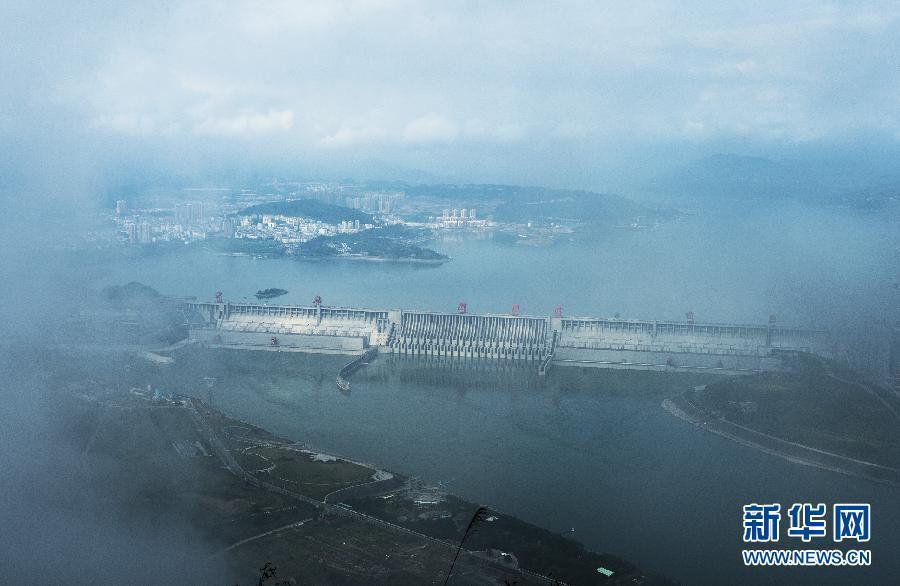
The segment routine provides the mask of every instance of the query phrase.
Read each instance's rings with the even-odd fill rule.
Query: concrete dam
[[[191,340],[211,347],[360,355],[374,349],[381,353],[471,359],[533,361],[542,375],[553,364],[632,369],[714,371],[733,374],[778,370],[785,353],[806,352],[827,357],[834,356],[834,345],[830,331],[778,326],[771,321],[764,325],[721,324],[582,317],[545,317],[498,314],[449,313],[325,307],[319,303],[308,306],[217,302],[185,301],[185,306],[194,313],[190,333]]]

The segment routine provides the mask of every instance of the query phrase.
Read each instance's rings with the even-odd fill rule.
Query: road
[[[312,520],[312,518],[308,518],[303,520],[294,522],[247,538],[239,541],[223,549],[222,552],[226,552],[232,550],[245,544],[264,537],[289,529],[299,527]]]
[[[325,512],[352,517],[382,528],[415,536],[423,540],[455,552],[458,544],[435,538],[427,535],[354,510],[348,507],[329,504],[277,486],[261,480],[243,469],[207,422],[194,404],[193,399],[185,399],[184,404],[196,426],[199,434],[210,446],[228,470],[251,485],[308,503]],[[514,570],[485,558],[470,550],[462,549],[463,553],[476,559],[481,563],[487,562],[505,571],[513,571],[544,583],[565,586],[565,583],[538,573],[520,568]],[[263,537],[266,534],[260,534],[238,542],[225,550],[231,549],[249,541]],[[273,530],[267,534],[277,532],[297,525],[296,522]]]

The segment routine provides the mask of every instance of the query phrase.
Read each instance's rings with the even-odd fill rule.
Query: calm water
[[[592,548],[618,554],[647,568],[690,583],[771,582],[889,583],[900,574],[900,490],[792,464],[702,432],[666,414],[659,406],[662,398],[706,381],[697,377],[555,368],[543,382],[530,369],[463,366],[457,363],[424,364],[383,358],[354,376],[352,393],[343,395],[334,388],[334,375],[345,358],[264,353],[248,359],[201,353],[185,356],[167,377],[187,390],[200,385],[202,376],[217,376],[212,402],[229,414],[309,444],[433,481],[445,481],[457,494],[558,531],[569,531]],[[209,297],[219,288],[233,300],[270,286],[288,289],[284,302],[307,303],[318,293],[331,305],[455,310],[457,301],[466,299],[472,311],[504,311],[517,302],[525,313],[546,314],[559,302],[571,313],[679,319],[690,308],[699,319],[761,322],[772,312],[784,322],[816,325],[848,311],[882,311],[877,304],[891,302],[898,237],[891,226],[789,207],[761,216],[749,210],[721,210],[711,217],[697,215],[652,231],[608,230],[588,242],[565,242],[545,248],[498,245],[489,240],[443,240],[434,245],[454,258],[445,266],[434,268],[376,263],[233,258],[191,249],[181,254],[97,261],[88,272],[97,285],[139,280],[167,293]],[[740,567],[741,505],[751,502],[779,502],[786,506],[793,502],[871,501],[874,509],[873,568],[867,572],[854,569],[824,572],[801,568],[777,573]]]

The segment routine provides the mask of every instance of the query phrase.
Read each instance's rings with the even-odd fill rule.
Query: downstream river
[[[659,405],[664,398],[711,380],[700,375],[624,372],[555,367],[541,380],[535,368],[447,362],[427,363],[384,357],[354,375],[351,393],[336,390],[334,377],[346,357],[188,350],[164,376],[166,383],[204,396],[228,414],[318,448],[447,485],[454,493],[560,532],[685,583],[892,583],[900,572],[900,489],[794,464],[703,432],[667,414]],[[97,285],[139,280],[166,293],[210,298],[217,289],[235,301],[269,286],[290,290],[283,302],[306,303],[319,293],[327,305],[454,310],[458,301],[467,300],[471,311],[506,311],[517,302],[527,314],[548,314],[558,302],[570,314],[680,319],[690,309],[699,320],[763,322],[773,312],[783,324],[822,325],[871,298],[884,300],[894,286],[889,269],[897,249],[897,232],[872,220],[786,207],[763,215],[732,208],[688,216],[652,230],[605,230],[592,237],[543,247],[500,245],[487,238],[445,238],[432,245],[453,258],[442,267],[356,262],[321,262],[220,256],[196,248],[173,254],[98,259],[87,271]],[[873,509],[872,568],[760,570],[741,567],[741,506],[753,502],[871,502]],[[204,375],[217,378],[210,391],[201,383]],[[864,304],[867,311],[880,311],[876,301]]]

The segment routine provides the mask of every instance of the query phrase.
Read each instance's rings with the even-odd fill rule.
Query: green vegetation
[[[148,286],[138,282],[133,281],[123,285],[114,285],[106,287],[102,290],[102,294],[105,299],[117,307],[127,307],[144,303],[149,301],[154,302],[160,298],[159,292]]]
[[[370,479],[373,473],[372,469],[339,459],[330,459],[326,461],[314,461],[314,454],[289,447],[276,445],[252,447],[235,453],[239,462],[248,470],[259,470],[254,474],[261,479],[286,489],[297,492],[316,499],[322,499],[329,493],[338,489],[366,482]]]
[[[283,289],[277,288],[268,288],[263,290],[258,290],[255,296],[258,299],[270,299],[285,295],[289,292]]]
[[[404,488],[405,478],[399,477],[372,484],[373,469],[338,458],[314,458],[315,454],[297,448],[291,444],[251,425],[232,420],[212,410],[205,409],[207,419],[244,468],[261,480],[287,490],[320,500],[336,490],[362,485],[367,489],[359,493],[342,492],[329,499],[330,504],[344,503],[352,509],[431,537],[454,543],[461,539],[477,505],[451,495],[432,504],[416,504]],[[552,575],[570,583],[597,583],[596,566],[612,568],[617,576],[625,577],[638,575],[638,570],[626,561],[611,555],[591,552],[580,543],[507,515],[496,513],[479,523],[475,531],[471,532],[465,542],[465,549],[480,552],[492,559],[505,559],[498,555],[489,555],[490,550],[513,553],[520,567],[547,575]],[[653,578],[645,578],[645,584],[655,583]]]
[[[278,241],[266,239],[215,239],[210,242],[210,246],[221,252],[232,254],[248,254],[256,256],[274,257],[290,254],[306,258],[358,258],[376,260],[418,261],[432,263],[438,263],[446,261],[448,257],[414,243],[425,240],[429,235],[427,231],[411,229],[399,225],[381,226],[351,234],[339,234],[332,236],[318,236],[306,242],[288,247]]]
[[[343,221],[358,221],[362,224],[371,224],[375,222],[372,216],[363,212],[342,206],[334,205],[311,199],[298,199],[293,200],[265,203],[251,206],[241,211],[239,215],[281,215],[289,217],[302,217],[330,224],[338,224]]]
[[[900,410],[900,401],[891,393],[863,380],[856,374],[833,363],[802,355],[791,360],[791,371],[767,373],[726,379],[710,385],[705,390],[688,393],[692,404],[705,410],[713,416],[792,442],[850,457],[894,467],[900,466],[900,438],[897,434]]]
[[[341,234],[333,236],[320,236],[298,246],[296,250],[298,255],[310,257],[350,257],[393,260],[409,260],[429,262],[442,262],[448,260],[448,257],[430,249],[413,244],[410,240],[422,236],[418,232],[406,230],[398,226],[376,228],[352,234]]]

